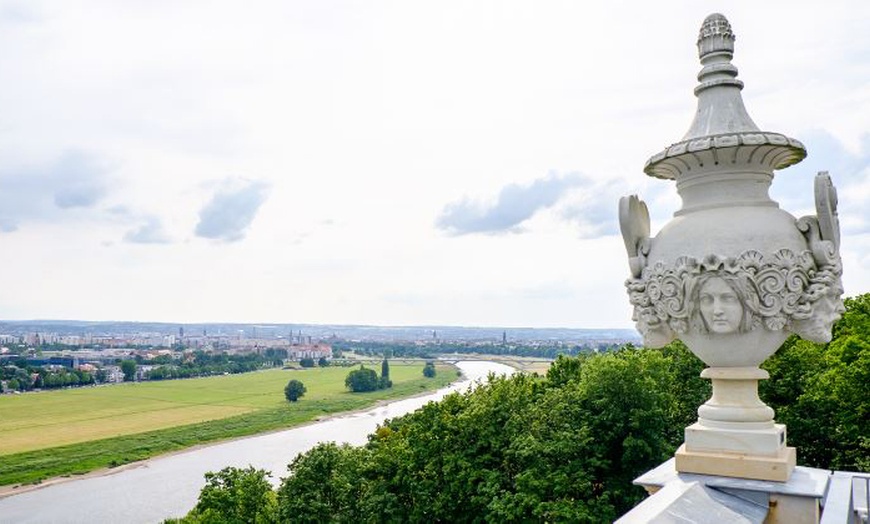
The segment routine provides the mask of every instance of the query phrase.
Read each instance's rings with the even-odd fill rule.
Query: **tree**
[[[122,371],[124,375],[124,381],[131,381],[135,380],[136,376],[137,365],[134,360],[123,360],[120,365]]]
[[[426,362],[423,369],[423,375],[428,378],[433,378],[436,374],[436,370],[435,366],[433,362]]]
[[[381,370],[381,375],[378,382],[378,389],[387,389],[392,387],[392,382],[389,376],[389,364],[386,355],[382,361]]]
[[[205,474],[206,486],[202,489],[196,507],[180,522],[197,523],[224,523],[228,524],[271,523],[276,521],[276,495],[267,479],[270,475],[267,471],[250,467],[244,468],[227,467],[216,473],[210,472]]]
[[[361,365],[360,369],[354,370],[347,375],[345,382],[345,386],[353,392],[364,392],[377,390],[379,386],[379,379],[375,371]]]
[[[315,363],[315,361],[311,358],[305,357],[307,358],[302,358],[300,361],[300,365],[305,368],[309,368],[314,367]]]
[[[329,366],[329,361],[325,358],[327,357],[320,357],[318,360],[318,366],[321,367],[325,367]]]
[[[803,465],[821,468],[864,471],[870,468],[870,399],[866,392],[866,384],[870,383],[870,293],[844,300],[846,309],[841,319],[834,325],[832,341],[827,344],[818,344],[791,337],[776,354],[766,361],[763,366],[772,375],[770,380],[762,381],[759,387],[760,397],[776,411],[776,420],[788,426],[789,444],[797,446]]]
[[[631,484],[633,478],[669,457],[676,447],[665,430],[678,417],[670,359],[658,352],[628,349],[614,353],[585,358],[581,367],[564,360],[553,374],[560,382],[552,384],[548,378],[521,374],[510,377],[490,377],[489,382],[466,394],[452,394],[413,413],[389,421],[369,437],[369,443],[358,451],[341,451],[334,447],[300,455],[280,491],[279,504],[283,517],[305,514],[299,521],[368,522],[418,521],[567,522],[611,521],[644,497],[644,492]]]
[[[286,399],[291,402],[295,402],[305,394],[306,389],[302,382],[298,380],[294,379],[289,381],[285,387],[284,391]]]
[[[278,490],[278,521],[283,522],[318,523],[325,522],[361,522],[352,518],[358,514],[356,510],[357,502],[362,499],[363,482],[361,476],[367,452],[364,448],[354,447],[344,444],[340,446],[333,442],[320,444],[304,454],[298,455],[289,466],[290,475],[283,480]]]

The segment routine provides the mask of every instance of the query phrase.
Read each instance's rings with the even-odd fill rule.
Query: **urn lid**
[[[716,165],[729,163],[736,164],[751,158],[771,170],[784,168],[801,161],[806,155],[806,150],[800,142],[781,134],[761,131],[748,114],[743,102],[741,92],[744,83],[737,79],[738,69],[731,62],[734,51],[735,35],[728,20],[722,14],[714,13],[705,18],[700,30],[697,42],[700,61],[703,66],[697,77],[700,84],[693,90],[699,101],[694,119],[688,131],[681,141],[668,147],[648,160],[643,171],[650,176],[667,179],[676,179],[678,175],[699,167],[704,168],[705,157],[715,158]],[[753,151],[744,151],[750,147]]]

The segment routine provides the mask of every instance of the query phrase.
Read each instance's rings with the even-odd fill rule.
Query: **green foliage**
[[[132,360],[123,360],[120,364],[121,369],[124,375],[124,381],[131,381],[135,380],[136,375],[137,365],[136,361]]]
[[[284,389],[285,398],[290,402],[295,402],[305,394],[306,389],[303,383],[299,380],[293,379],[288,382]]]
[[[684,435],[684,428],[696,422],[698,416],[697,411],[699,407],[709,399],[712,393],[711,381],[699,379],[701,371],[705,368],[704,363],[689,351],[687,347],[680,341],[675,341],[660,349],[652,350],[658,352],[666,359],[670,375],[672,376],[671,390],[676,400],[672,407],[674,411],[671,415],[673,422],[666,430],[668,440],[672,442],[682,442]]]
[[[244,469],[228,467],[217,473],[205,473],[206,486],[201,490],[197,505],[181,522],[191,524],[245,524],[250,523],[263,524],[276,522],[276,495],[267,479],[270,475],[264,470],[258,470],[250,466]]]
[[[425,363],[423,370],[423,375],[428,378],[433,378],[436,374],[436,369],[434,363],[430,361]]]
[[[379,389],[380,382],[377,373],[373,370],[361,365],[361,368],[351,371],[347,376],[345,382],[346,387],[353,392],[363,392],[374,391]]]
[[[322,367],[326,367],[329,366],[329,361],[324,357],[320,357],[318,360],[318,366]]]
[[[819,468],[861,471],[870,471],[870,396],[867,392],[870,381],[870,294],[845,299],[846,311],[833,328],[834,338],[829,344],[817,344],[791,337],[776,354],[762,365],[771,375],[770,380],[762,381],[759,388],[761,398],[777,411],[776,420],[787,425],[789,444],[798,448],[798,459],[801,464]]]
[[[382,360],[381,367],[381,378],[384,379],[389,379],[389,363],[386,357]]]
[[[515,343],[503,344],[501,340],[481,343],[480,341],[464,342],[431,341],[422,345],[415,342],[377,341],[339,341],[332,342],[333,354],[334,358],[341,358],[341,351],[352,351],[357,354],[372,357],[379,357],[385,355],[389,358],[401,358],[405,357],[420,358],[431,358],[437,354],[452,354],[457,353],[533,357],[554,359],[559,355],[569,356],[590,353],[595,350],[604,351],[619,349],[617,345],[600,343],[595,345],[585,344],[580,345],[557,342],[544,344],[538,343],[533,344]]]
[[[177,356],[161,355],[141,363],[158,366],[146,373],[144,379],[149,380],[161,380],[187,378],[203,376],[244,373],[258,370],[267,367],[283,366],[283,359],[286,355],[286,350],[282,349],[268,348],[263,355],[255,353],[230,355],[222,352],[213,353],[200,350],[194,351],[192,359],[188,358],[182,359]]]
[[[291,475],[283,481],[277,492],[278,500],[278,516],[280,522],[318,523],[325,522],[357,522],[344,519],[348,515],[356,513],[353,509],[362,497],[360,475],[363,469],[365,452],[358,448],[353,448],[345,444],[341,446],[331,442],[319,445],[305,454],[297,456],[289,466]]]
[[[678,443],[668,441],[665,429],[678,413],[669,358],[658,352],[629,349],[617,353],[581,359],[563,359],[556,363],[553,379],[521,374],[508,378],[491,376],[488,382],[470,393],[449,395],[438,403],[430,403],[414,413],[386,422],[361,449],[326,444],[296,458],[279,491],[279,512],[283,518],[311,522],[327,520],[342,522],[600,521],[613,519],[644,497],[643,490],[632,486],[631,479],[670,456]]]
[[[310,368],[315,366],[315,362],[313,358],[305,357],[307,358],[302,358],[300,361],[300,366],[304,368]]]

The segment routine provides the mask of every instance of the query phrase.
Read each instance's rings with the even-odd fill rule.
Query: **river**
[[[152,459],[107,472],[52,484],[0,499],[0,523],[151,523],[185,515],[195,505],[206,472],[219,470],[227,466],[245,467],[249,465],[272,472],[273,483],[286,475],[286,467],[298,453],[307,451],[320,442],[332,441],[357,445],[363,444],[379,423],[410,412],[453,391],[462,390],[491,373],[509,374],[514,371],[512,367],[492,362],[469,361],[456,363],[464,375],[463,380],[431,394],[392,402],[364,411],[338,416],[300,427],[221,443]]]

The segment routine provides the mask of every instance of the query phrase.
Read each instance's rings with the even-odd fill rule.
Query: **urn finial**
[[[737,79],[738,69],[731,62],[734,51],[735,36],[727,19],[721,14],[715,13],[708,16],[702,24],[697,42],[700,61],[704,68],[698,73],[699,85],[693,90],[698,99],[698,106],[695,118],[683,140],[687,140],[725,133],[754,132],[760,131],[746,111],[740,91],[743,87],[743,82]]]
[[[714,13],[706,17],[699,32],[697,43],[699,51],[699,56],[702,58],[708,54],[719,51],[726,51],[733,54],[734,48],[734,42],[736,38],[726,17],[719,13]]]
[[[697,101],[697,110],[689,129],[682,139],[649,159],[644,169],[648,175],[665,179],[680,179],[681,175],[703,172],[725,163],[732,164],[760,163],[759,169],[771,172],[799,162],[806,156],[806,150],[800,142],[778,133],[762,132],[747,112],[741,94],[744,84],[738,77],[738,68],[731,63],[736,37],[726,17],[717,12],[706,17],[700,29],[697,44],[702,69],[697,76],[699,83],[694,90]],[[750,154],[752,150],[770,146],[770,154],[758,155]]]

